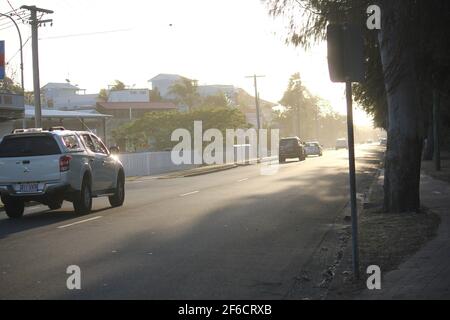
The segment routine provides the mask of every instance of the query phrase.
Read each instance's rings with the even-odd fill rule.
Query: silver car
[[[11,218],[19,218],[23,216],[25,203],[32,200],[47,205],[51,210],[60,209],[64,200],[72,202],[76,213],[81,214],[86,214],[90,212],[92,207],[92,198],[108,195],[110,204],[114,207],[123,205],[125,197],[125,174],[123,166],[119,159],[109,151],[100,138],[90,132],[65,130],[62,126],[51,130],[33,129],[17,130],[12,134],[5,136],[0,143],[0,194],[7,215]]]

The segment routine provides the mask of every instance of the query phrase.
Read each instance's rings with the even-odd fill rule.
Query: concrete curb
[[[157,178],[160,179],[168,179],[184,177],[190,177],[208,174],[211,173],[218,172],[231,169],[238,167],[238,165],[234,164],[226,164],[228,165],[208,166],[202,167],[173,173],[163,176]]]

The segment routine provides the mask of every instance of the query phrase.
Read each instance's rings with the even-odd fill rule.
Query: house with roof
[[[171,102],[146,102],[97,102],[97,111],[103,114],[107,114],[113,116],[115,120],[130,121],[141,118],[148,112],[169,111],[177,110],[177,106]]]
[[[41,88],[42,105],[47,108],[51,108],[61,110],[95,109],[96,103],[98,99],[98,94],[86,94],[86,90],[80,88],[68,82],[63,83],[48,83]]]
[[[183,79],[188,79],[188,78],[175,74],[158,74],[158,75],[149,80],[153,89],[157,89],[163,99],[168,100],[173,100],[177,98],[170,94],[170,88],[177,82]],[[198,94],[202,97],[214,96],[220,94],[224,94],[227,99],[231,105],[235,105],[237,98],[237,89],[232,85],[226,85],[216,84],[214,85],[198,85],[197,90]],[[179,109],[183,109],[181,105]]]
[[[245,114],[247,122],[255,127],[257,126],[257,119],[256,104],[255,97],[248,93],[244,89],[238,88],[236,90],[237,107]],[[270,124],[273,118],[273,108],[278,104],[272,102],[261,99],[259,99],[260,111],[260,122],[262,126]]]
[[[141,89],[137,89],[133,88],[134,89],[115,90],[109,91],[108,94],[108,102],[149,102],[150,100],[150,95],[149,90],[145,88]]]
[[[186,77],[184,77],[176,74],[165,74],[161,73],[147,81],[150,83],[153,90],[157,89],[159,92],[162,98],[167,99],[174,99],[175,97],[169,93],[170,91],[171,86],[175,83],[181,80]]]

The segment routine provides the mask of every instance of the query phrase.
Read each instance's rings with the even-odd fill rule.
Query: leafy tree
[[[150,102],[161,102],[163,100],[160,93],[158,88],[156,87],[152,90],[150,90],[150,96],[149,94]]]
[[[200,96],[197,90],[197,85],[195,81],[188,79],[183,77],[182,79],[176,82],[171,86],[168,93],[174,95],[177,102],[187,106],[189,110],[198,105],[200,101]]]
[[[244,114],[237,109],[225,108],[196,108],[187,112],[172,111],[168,112],[153,112],[147,113],[144,117],[133,122],[124,125],[113,131],[113,136],[116,141],[124,145],[124,141],[128,141],[128,144],[134,146],[136,150],[142,149],[161,150],[171,149],[177,143],[170,140],[172,132],[179,128],[184,128],[190,131],[193,138],[193,131],[194,121],[202,121],[204,131],[213,128],[219,129],[225,137],[226,129],[247,128],[249,127],[246,121]]]
[[[8,77],[6,77],[2,80],[0,80],[0,91],[17,94],[22,94],[22,90],[21,86],[12,79]]]
[[[119,80],[115,80],[113,85],[108,89],[101,89],[98,95],[98,100],[103,102],[107,102],[109,98],[109,92],[112,91],[118,91],[126,89],[126,85],[121,81]]]
[[[116,80],[115,79],[114,84],[110,89],[112,91],[118,91],[126,89],[126,85],[122,82],[120,80]]]
[[[101,102],[106,102],[108,101],[109,93],[108,95],[108,90],[104,89],[101,89],[98,96],[98,100],[103,101]]]
[[[229,104],[226,97],[223,93],[219,93],[219,94],[208,96],[204,98],[201,104],[201,107],[206,108],[206,107],[213,108],[224,108],[228,107]]]
[[[448,80],[449,53],[448,23],[449,1],[441,0],[430,1],[420,0],[413,1],[381,0],[379,4],[382,10],[382,28],[379,33],[366,31],[367,80],[355,87],[356,98],[370,113],[374,115],[378,125],[388,128],[388,141],[385,178],[385,210],[391,212],[417,211],[420,207],[419,195],[420,163],[425,124],[426,114],[428,108],[426,91],[435,90],[444,92],[450,87],[442,85]],[[350,0],[269,0],[269,12],[275,16],[288,16],[290,23],[290,32],[288,36],[288,42],[307,48],[312,44],[325,38],[326,27],[329,22],[350,22],[358,24],[365,29],[365,10],[372,1]]]

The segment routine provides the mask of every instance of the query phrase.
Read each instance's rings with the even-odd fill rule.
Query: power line
[[[4,17],[3,19],[5,20],[1,21],[0,26],[4,26],[7,25],[12,24],[11,20],[9,20],[8,18]],[[23,15],[20,19],[15,19],[20,22],[22,19],[23,18],[28,18],[31,16],[27,15]],[[14,16],[8,16],[10,17],[14,19]],[[7,18],[8,20],[6,20]]]
[[[12,17],[16,16],[20,18],[21,18],[26,15],[28,15],[28,12],[26,10],[23,10],[19,11],[13,12],[15,11],[13,11],[5,13],[3,14]],[[0,16],[0,21],[2,20],[6,20],[7,18],[3,16],[1,18]]]
[[[23,42],[22,48],[16,51],[7,62],[6,64],[8,65],[15,57],[25,46],[31,38],[31,37],[30,35],[24,43]]]
[[[60,39],[72,37],[76,37],[89,36],[94,35],[111,33],[124,32],[132,30],[131,28],[127,29],[120,29],[103,31],[93,32],[88,33],[72,34],[58,36],[54,36],[41,38],[38,40],[45,40]]]
[[[7,0],[7,2],[16,15],[18,15],[17,12],[17,11],[11,4],[9,0]],[[21,22],[25,22],[24,19],[19,16],[19,18],[23,21]]]

